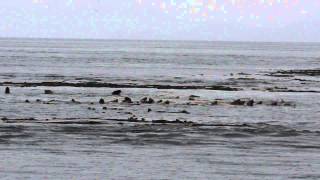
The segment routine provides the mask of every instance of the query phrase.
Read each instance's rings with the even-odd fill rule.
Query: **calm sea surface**
[[[264,43],[145,41],[56,40],[43,39],[0,39],[0,120],[0,179],[246,179],[320,179],[320,44],[310,43]],[[147,103],[139,102],[144,97],[151,97],[155,102]],[[118,96],[112,95],[112,91],[122,89],[122,94]],[[125,97],[130,97],[133,103],[122,102]],[[11,94],[4,94],[6,86],[10,88]],[[43,90],[51,90],[53,94],[45,94]],[[239,99],[246,104],[233,103]],[[252,106],[247,104],[250,99],[254,101]],[[106,102],[103,104],[98,103],[101,98]]]

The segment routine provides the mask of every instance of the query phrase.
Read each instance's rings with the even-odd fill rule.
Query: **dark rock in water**
[[[148,112],[151,112],[153,110],[150,108],[148,108]]]
[[[157,103],[162,103],[164,101],[162,100],[158,100]]]
[[[22,86],[25,87],[34,87],[38,86],[51,87],[60,87],[64,86],[73,87],[89,87],[118,88],[144,88],[161,89],[165,89],[169,90],[170,89],[197,90],[203,89],[208,90],[213,90],[234,91],[238,91],[243,89],[240,89],[221,85],[211,85],[207,86],[199,85],[168,85],[148,84],[141,85],[133,84],[122,84],[106,83],[94,82],[90,81],[92,82],[79,82],[75,83],[63,82],[30,82],[16,83],[12,82],[0,83],[1,84]]]
[[[103,98],[102,97],[99,101],[99,104],[105,104],[105,102]]]
[[[30,103],[30,101],[29,100],[25,100],[25,103]]]
[[[234,101],[230,104],[233,105],[245,105],[246,102],[240,99]]]
[[[36,102],[41,102],[41,100],[39,99],[37,99]]]
[[[145,97],[141,99],[140,102],[142,103],[146,103],[148,99],[149,98]]]
[[[133,103],[132,99],[128,97],[125,97],[123,101],[123,103]]]
[[[10,89],[11,88],[7,87],[5,89],[5,94],[10,94]]]
[[[193,101],[194,100],[197,98],[201,98],[199,97],[201,96],[191,95],[189,96],[189,100]]]
[[[195,98],[200,98],[200,96],[195,95],[191,95],[188,97]]]
[[[247,106],[253,106],[254,104],[254,100],[250,100],[247,102]]]
[[[320,76],[320,69],[296,69],[294,70],[281,70],[276,72],[272,72],[269,74],[267,75],[272,76],[278,77],[281,76],[287,77],[286,76],[294,77],[295,75],[302,76]]]
[[[101,109],[106,110],[107,110],[107,107],[104,107]]]
[[[210,103],[212,104],[210,105],[218,105],[218,101],[214,101]]]
[[[282,104],[284,105],[282,106],[294,106],[292,103],[286,102]]]
[[[184,110],[183,109],[180,113],[186,114],[190,114],[188,111]]]
[[[271,87],[265,88],[266,92],[267,91],[273,92],[275,90]]]
[[[113,100],[110,102],[117,103],[120,101],[117,99]]]
[[[148,99],[149,98],[145,97],[140,100],[141,103],[145,103]]]
[[[285,104],[284,102],[284,106],[289,106],[296,107],[296,104],[290,102],[286,102]]]
[[[155,103],[154,99],[150,98],[149,99],[147,103],[151,104]]]
[[[133,122],[137,122],[138,120],[139,119],[135,116],[132,116],[128,118],[128,121]]]
[[[145,97],[139,101],[142,103],[147,104],[152,104],[156,102],[151,98]]]
[[[263,101],[261,101],[257,102],[258,105],[262,105],[263,103]]]
[[[167,105],[171,103],[169,102],[171,101],[167,100],[163,103],[166,104],[167,104]]]
[[[241,72],[237,74],[240,75],[248,75],[246,76],[250,75],[252,75],[247,73]]]
[[[152,120],[152,123],[174,123],[172,121],[162,120]]]
[[[117,91],[113,91],[112,94],[113,95],[121,95],[122,91],[120,90],[115,90]]]
[[[280,104],[276,101],[272,101],[271,104],[271,106],[278,106]]]
[[[88,107],[88,110],[97,110],[94,108]]]
[[[280,104],[284,106],[291,106],[295,107],[296,105],[295,104],[291,102],[287,102],[283,100],[281,100]]]
[[[187,121],[182,121],[178,119],[174,120],[176,121],[161,120],[152,120],[152,123],[157,124],[179,124],[192,125],[196,125],[195,123]]]
[[[53,94],[53,91],[51,90],[44,90],[44,93],[47,94]]]
[[[74,99],[72,99],[71,102],[73,103],[82,104]]]
[[[6,121],[9,119],[7,117],[3,117],[2,119],[1,117],[1,120]]]

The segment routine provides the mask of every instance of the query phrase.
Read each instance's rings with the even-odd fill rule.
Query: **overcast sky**
[[[236,41],[315,41],[320,42],[320,0],[315,0],[1,0],[0,5],[0,37],[32,37],[55,38],[92,38],[115,39],[149,39],[172,40],[213,40]]]

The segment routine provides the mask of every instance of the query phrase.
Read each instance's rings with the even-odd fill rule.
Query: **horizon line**
[[[86,38],[76,37],[78,38],[72,37],[26,37],[18,36],[6,37],[0,36],[0,39],[20,39],[37,40],[35,39],[42,40],[69,40],[88,41],[148,41],[158,41],[177,42],[227,42],[232,43],[230,42],[239,43],[306,43],[319,44],[320,42],[320,41],[290,41],[286,40],[282,41],[264,41],[254,40],[256,41],[250,40],[214,40],[186,39],[134,39],[136,38],[128,39],[124,38],[120,39],[112,38]]]

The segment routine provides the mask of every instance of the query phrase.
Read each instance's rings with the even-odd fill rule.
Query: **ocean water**
[[[320,179],[320,100],[320,44],[312,43],[265,43],[166,41],[126,41],[92,40],[28,39],[0,39],[0,119],[0,179],[7,179]],[[143,103],[139,101],[144,97],[151,97],[155,103]],[[122,94],[118,96],[112,95],[112,91],[122,89]],[[122,102],[125,97],[130,97],[134,103]],[[11,94],[4,94],[6,86],[10,88]],[[53,94],[45,94],[44,90],[51,90]],[[245,104],[233,103],[239,99]],[[252,106],[247,104],[249,100],[254,100]],[[103,104],[98,103],[101,98],[106,102]]]

